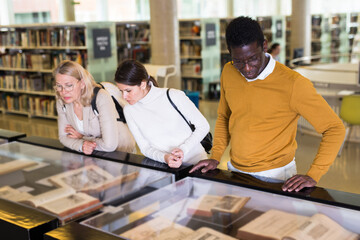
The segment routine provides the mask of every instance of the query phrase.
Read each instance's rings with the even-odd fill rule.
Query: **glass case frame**
[[[173,174],[138,167],[126,164],[109,161],[90,156],[70,152],[62,151],[16,142],[0,145],[0,198],[11,200],[21,205],[31,206],[36,210],[50,213],[58,218],[61,224],[87,216],[110,204],[120,204],[174,182],[175,178]],[[77,203],[79,207],[75,208]]]
[[[238,236],[239,228],[263,214],[272,209],[303,216],[310,217],[318,213],[324,214],[349,231],[360,234],[360,211],[292,197],[269,192],[191,177],[179,181],[112,209],[103,212],[81,222],[81,224],[118,236],[129,239],[160,239],[169,233],[175,234],[173,239],[199,239],[190,235],[199,236],[201,231],[210,231],[206,234],[223,239],[233,239]],[[249,198],[239,210],[234,212],[214,211],[214,207],[205,207],[202,201],[204,196],[210,196],[222,198],[226,196],[245,197]],[[186,235],[187,231],[194,232]]]

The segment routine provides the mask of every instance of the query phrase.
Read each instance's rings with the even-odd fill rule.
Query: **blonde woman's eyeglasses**
[[[54,87],[55,91],[62,92],[64,89],[67,92],[69,92],[73,90],[75,85],[76,84],[66,84],[63,86],[59,84],[56,84]]]

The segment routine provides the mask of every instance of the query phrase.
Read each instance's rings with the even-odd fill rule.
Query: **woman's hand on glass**
[[[176,158],[177,156],[177,159],[182,161],[184,157],[184,155],[183,151],[179,148],[176,148],[172,150],[171,154],[175,156]]]
[[[65,128],[65,132],[67,133],[67,137],[77,139],[82,139],[83,137],[83,135],[75,130],[71,125],[67,125]]]
[[[96,142],[88,141],[84,141],[83,145],[82,146],[82,150],[84,154],[88,155],[92,154],[93,150],[94,151],[96,147]]]
[[[164,158],[165,158],[165,162],[167,163],[170,168],[178,168],[180,167],[182,163],[182,159],[181,159],[178,157],[172,154],[166,154]]]

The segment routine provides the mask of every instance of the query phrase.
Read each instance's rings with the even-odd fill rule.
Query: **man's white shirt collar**
[[[276,62],[270,54],[266,53],[265,52],[265,56],[269,58],[269,61],[267,65],[264,69],[257,77],[253,79],[249,79],[245,78],[248,82],[251,82],[257,80],[263,80],[269,75],[272,73],[275,67]]]

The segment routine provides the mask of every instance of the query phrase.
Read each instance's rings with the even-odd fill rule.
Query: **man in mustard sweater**
[[[313,187],[328,170],[335,158],[345,136],[345,129],[343,123],[326,102],[316,91],[311,82],[300,74],[277,62],[267,52],[267,42],[259,25],[256,21],[246,17],[238,17],[229,24],[226,30],[226,38],[228,49],[232,58],[232,62],[227,63],[224,67],[221,78],[221,95],[218,110],[218,116],[215,127],[214,142],[211,159],[202,160],[192,168],[190,172],[200,169],[205,172],[216,168],[227,146],[231,144],[230,156],[231,160],[228,164],[228,170],[247,173],[264,180],[274,180],[285,182],[282,188],[286,191],[298,191],[305,187]],[[297,174],[295,161],[297,122],[301,115],[312,124],[316,131],[322,134],[322,140],[316,156],[306,175]]]

